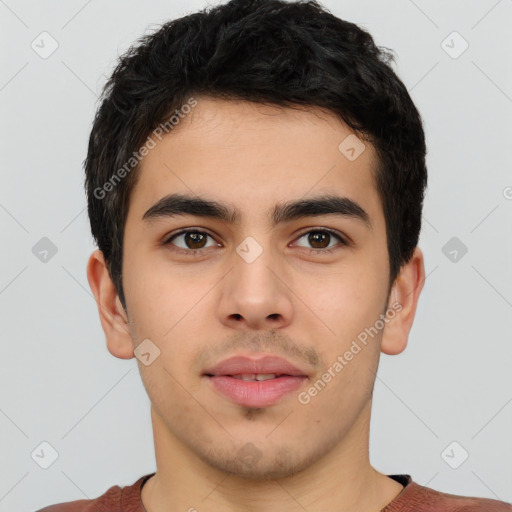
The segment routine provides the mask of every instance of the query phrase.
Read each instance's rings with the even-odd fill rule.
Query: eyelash
[[[313,233],[326,233],[339,239],[340,244],[330,249],[318,249],[310,248],[310,254],[317,253],[329,254],[340,248],[338,246],[347,246],[350,244],[337,232],[327,228],[314,228],[300,233],[297,239],[299,239],[308,234]],[[186,233],[193,233],[205,235],[214,238],[212,235],[207,232],[192,228],[187,228],[175,233],[164,241],[161,245],[170,245],[175,238]],[[177,247],[175,248],[176,252],[187,255],[199,255],[202,249],[185,249]]]

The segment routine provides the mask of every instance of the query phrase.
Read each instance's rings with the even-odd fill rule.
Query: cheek
[[[316,405],[328,406],[341,413],[351,410],[355,413],[356,409],[369,398],[375,377],[373,373],[377,370],[380,346],[381,333],[370,329],[379,318],[383,306],[382,289],[382,276],[378,277],[373,269],[363,266],[359,269],[353,269],[342,279],[332,280],[322,293],[317,295],[316,300],[324,303],[324,310],[318,315],[330,329],[329,336],[321,343],[326,366],[318,377],[322,381],[318,385],[322,390]],[[322,382],[327,382],[324,389]]]
[[[129,309],[132,322],[132,332],[137,344],[148,337],[160,351],[159,366],[153,370],[151,366],[145,367],[139,363],[142,378],[152,380],[164,379],[170,387],[178,385],[173,378],[182,383],[196,384],[195,376],[190,375],[193,360],[197,352],[216,339],[209,336],[207,329],[212,312],[204,308],[211,308],[211,302],[204,295],[209,288],[208,282],[204,279],[165,274],[154,265],[149,269],[137,270],[129,281],[130,287],[130,295]]]
[[[138,333],[146,337],[162,337],[180,323],[180,318],[186,321],[189,313],[197,306],[208,287],[208,281],[205,276],[189,275],[178,266],[173,266],[162,258],[151,259],[150,255],[138,257],[133,255],[125,260],[123,267],[123,282],[125,286],[125,292],[132,315],[136,319],[135,326]]]
[[[348,342],[361,331],[376,321],[384,305],[385,293],[383,275],[378,273],[375,268],[367,265],[360,264],[335,273],[315,281],[315,286],[308,295],[309,299],[308,307],[328,326],[331,333],[340,344]]]

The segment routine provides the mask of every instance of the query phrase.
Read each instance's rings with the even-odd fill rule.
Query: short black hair
[[[368,32],[354,24],[336,17],[316,1],[248,0],[232,0],[165,23],[154,32],[143,36],[122,55],[102,92],[101,103],[94,120],[85,161],[85,184],[92,235],[105,258],[109,273],[124,308],[126,304],[122,283],[123,237],[131,192],[136,184],[140,148],[149,141],[148,136],[162,123],[169,125],[169,117],[189,103],[192,96],[205,96],[230,100],[241,100],[286,107],[319,107],[334,114],[351,128],[358,137],[371,143],[379,159],[372,171],[385,216],[389,262],[389,290],[403,265],[409,261],[418,242],[427,179],[425,138],[421,118],[405,86],[389,65],[395,59],[391,50],[376,45]]]

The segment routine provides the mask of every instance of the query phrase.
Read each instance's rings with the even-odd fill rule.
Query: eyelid
[[[216,236],[211,233],[207,229],[198,227],[186,227],[188,228],[183,228],[164,237],[163,242],[162,240],[162,245],[166,245],[170,244],[173,239],[177,237],[190,232],[204,234],[215,240],[216,240]],[[178,250],[187,251],[191,251],[198,252],[200,249],[184,249],[177,247]]]
[[[330,228],[319,226],[314,227],[310,227],[306,228],[298,233],[295,239],[300,238],[306,234],[313,232],[326,232],[338,238],[342,245],[350,245],[350,241],[347,237],[336,230]],[[317,249],[318,251],[322,251],[322,249]]]
[[[340,243],[334,247],[328,248],[310,248],[299,246],[304,249],[308,249],[313,252],[322,253],[329,253],[341,246],[350,246],[351,244],[350,240],[335,229],[319,226],[315,226],[302,229],[295,237],[294,241],[303,237],[303,236],[313,232],[326,232],[339,239]],[[212,234],[207,229],[198,227],[187,227],[172,233],[164,238],[161,245],[169,245],[174,238],[190,232],[204,234],[215,240],[217,244],[216,237]],[[198,253],[205,249],[208,249],[208,247],[196,249],[184,249],[180,247],[176,247],[175,250],[179,252],[192,253]]]

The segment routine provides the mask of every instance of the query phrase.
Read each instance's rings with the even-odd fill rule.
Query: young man
[[[512,511],[512,506],[500,501],[443,494],[415,483],[409,475],[384,475],[369,463],[369,432],[372,395],[380,353],[399,354],[405,349],[425,277],[423,254],[417,245],[427,176],[422,121],[405,87],[389,66],[390,54],[376,47],[371,36],[355,25],[336,18],[315,2],[284,2],[276,0],[235,0],[168,23],[122,57],[109,82],[91,134],[86,164],[86,183],[92,232],[100,248],[90,256],[87,271],[110,352],[117,358],[137,358],[142,380],[150,398],[157,471],[124,488],[112,487],[101,497],[48,507],[43,511],[234,512],[308,511],[313,512]]]

